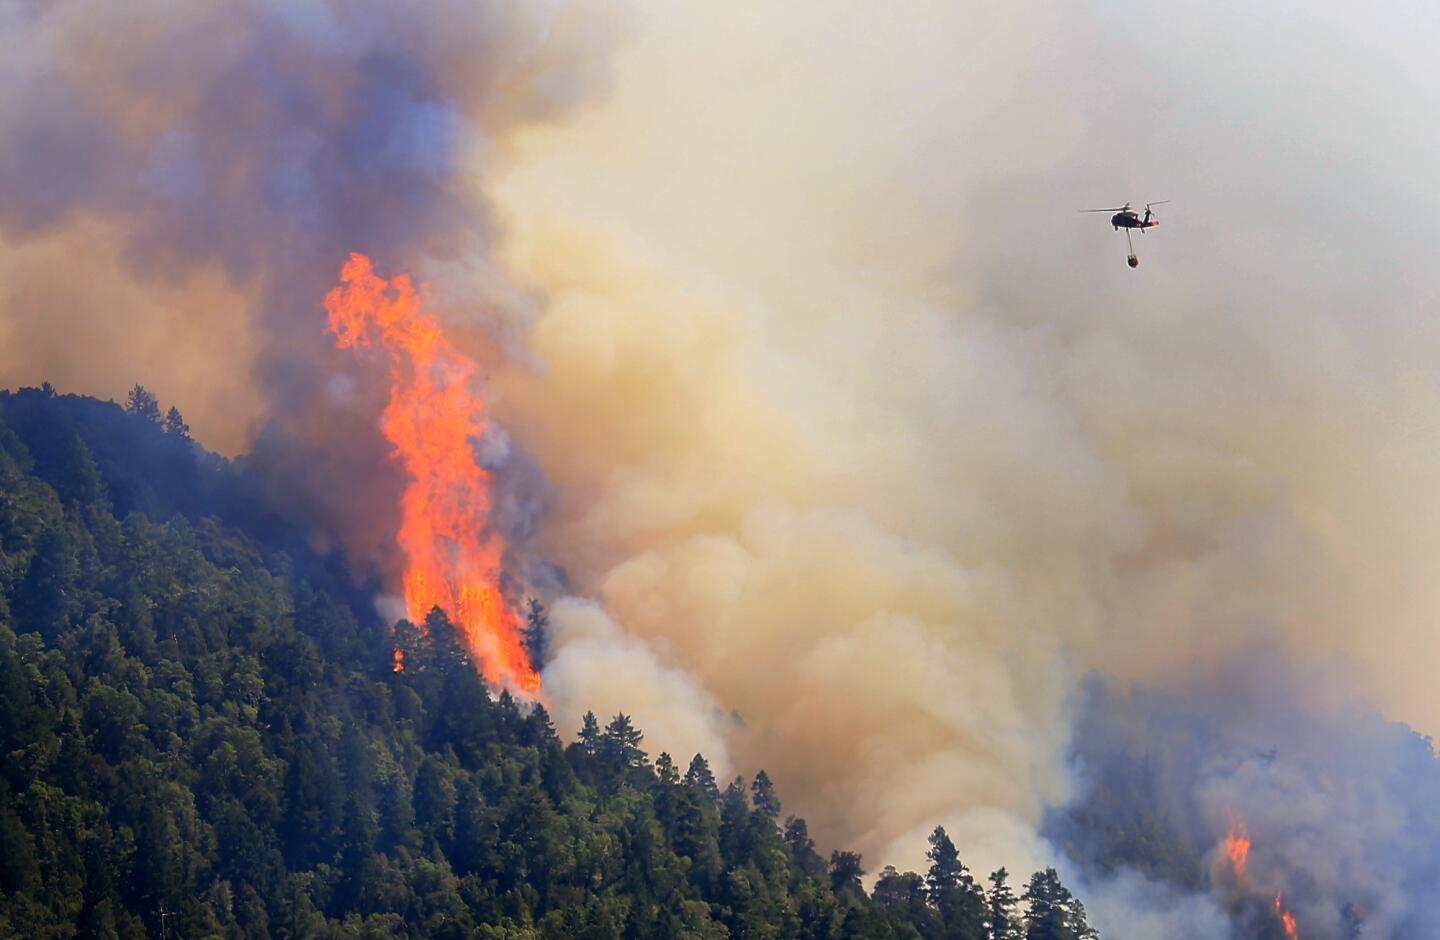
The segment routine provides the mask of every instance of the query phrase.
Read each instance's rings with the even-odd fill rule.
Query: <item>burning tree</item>
[[[476,461],[472,443],[486,431],[483,401],[472,391],[476,362],[453,347],[435,318],[422,312],[423,295],[405,274],[386,281],[375,274],[369,258],[353,253],[341,272],[342,285],[331,290],[323,301],[338,347],[361,349],[378,344],[389,362],[390,399],[380,425],[408,479],[401,501],[403,519],[396,538],[407,560],[402,584],[408,616],[418,624],[437,606],[461,629],[487,681],[531,695],[538,693],[540,680],[523,646],[521,620],[499,589],[504,542],[489,524],[492,475]]]

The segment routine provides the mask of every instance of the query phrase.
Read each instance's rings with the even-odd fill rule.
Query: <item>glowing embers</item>
[[[408,479],[401,501],[402,520],[396,539],[407,560],[402,585],[408,618],[420,627],[431,609],[439,606],[463,632],[484,676],[493,684],[535,694],[540,682],[521,644],[521,622],[500,591],[500,567],[505,545],[488,524],[491,504],[491,474],[475,460],[472,445],[484,433],[483,403],[471,390],[477,364],[450,344],[436,319],[421,311],[423,298],[406,274],[387,280],[375,275],[370,258],[353,253],[341,271],[341,285],[328,292],[324,304],[338,347],[359,349],[377,345],[385,352],[390,372],[390,394],[381,427]],[[404,670],[403,658],[397,650],[394,670]]]

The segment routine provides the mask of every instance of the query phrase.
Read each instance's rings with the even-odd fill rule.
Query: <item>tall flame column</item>
[[[421,312],[423,297],[406,274],[387,280],[376,275],[369,257],[353,253],[340,272],[341,285],[329,291],[323,303],[338,347],[359,349],[378,344],[387,356],[391,381],[389,402],[382,416],[382,428],[407,476],[397,541],[407,560],[403,588],[408,617],[418,625],[438,605],[463,632],[488,682],[526,693],[538,693],[539,680],[520,641],[520,620],[500,591],[500,568],[504,545],[487,523],[491,505],[491,474],[476,462],[471,443],[485,430],[482,400],[471,391],[477,364],[450,344],[436,319]]]

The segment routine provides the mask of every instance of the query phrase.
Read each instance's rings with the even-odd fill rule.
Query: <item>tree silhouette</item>
[[[162,422],[158,401],[155,396],[141,385],[137,383],[128,394],[125,409],[127,413],[144,419],[158,425]]]
[[[178,408],[172,406],[164,416],[163,427],[165,432],[185,440],[190,440],[190,427],[184,420]]]

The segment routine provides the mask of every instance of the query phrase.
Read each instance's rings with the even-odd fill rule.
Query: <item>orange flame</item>
[[[1274,908],[1277,915],[1280,919],[1287,938],[1291,940],[1299,940],[1298,932],[1295,919],[1288,910],[1283,907],[1281,893],[1277,892],[1274,901]]]
[[[499,586],[503,542],[486,524],[490,509],[491,474],[476,463],[471,443],[484,432],[483,402],[469,390],[477,364],[452,346],[435,318],[421,312],[423,295],[403,273],[388,281],[377,276],[368,257],[353,252],[340,273],[341,285],[328,292],[324,304],[338,348],[367,348],[377,341],[388,355],[391,379],[390,399],[382,418],[382,429],[409,479],[402,498],[402,522],[396,539],[408,560],[402,585],[408,617],[418,626],[435,606],[441,608],[465,635],[487,681],[532,695],[538,693],[540,681],[521,643],[520,619],[504,599]],[[403,671],[403,657],[397,649],[394,671]]]
[[[1240,820],[1232,823],[1223,845],[1224,851],[1232,866],[1238,879],[1244,879],[1246,865],[1251,844],[1244,821]]]

